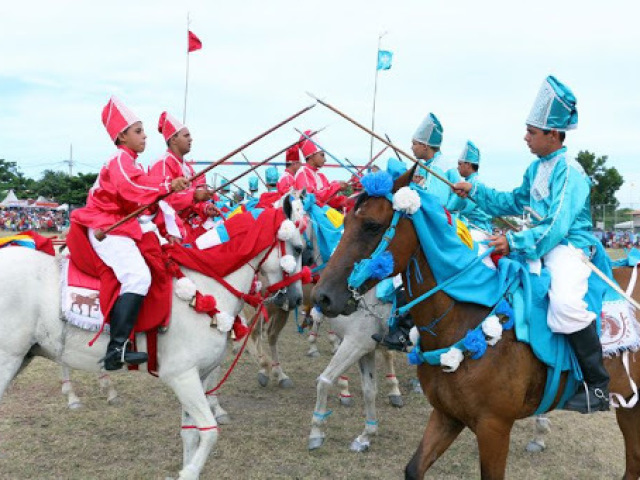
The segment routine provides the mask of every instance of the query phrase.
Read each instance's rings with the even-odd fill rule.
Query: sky
[[[144,123],[149,139],[140,161],[147,166],[161,156],[166,147],[155,126],[163,109],[182,119],[184,106],[187,57],[187,25],[201,40],[204,48],[190,54],[186,123],[194,138],[191,159],[213,162],[313,101],[305,92],[311,92],[370,127],[379,35],[382,49],[394,52],[392,68],[378,74],[375,129],[408,152],[413,131],[430,111],[436,114],[444,126],[443,156],[454,166],[467,140],[472,140],[482,151],[480,174],[485,183],[502,190],[516,187],[532,157],[524,142],[525,121],[542,81],[550,73],[571,88],[578,99],[579,127],[566,138],[571,156],[584,149],[608,157],[608,166],[616,166],[626,181],[617,196],[622,205],[640,209],[640,93],[640,28],[640,3],[630,0],[517,2],[501,0],[443,2],[362,0],[310,2],[288,1],[219,1],[113,0],[108,2],[27,0],[5,4],[0,19],[0,158],[16,162],[23,173],[37,179],[45,169],[67,170],[71,144],[75,172],[96,172],[115,150],[101,123],[101,110],[112,94],[120,98]],[[326,127],[319,139],[328,152],[362,165],[369,154],[371,137],[320,105],[244,151],[251,161],[259,161],[298,139],[294,127],[302,130]],[[347,178],[344,170],[326,169],[329,178]],[[237,173],[229,166],[215,170],[228,177]],[[383,168],[389,155],[384,154],[379,163]]]

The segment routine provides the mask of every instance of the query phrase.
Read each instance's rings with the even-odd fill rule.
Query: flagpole
[[[183,118],[183,124],[187,123],[186,122],[187,97],[188,93],[188,89],[189,67],[189,23],[190,25],[189,12],[187,15],[187,38],[188,42],[187,49],[186,68],[185,91],[184,97]]]
[[[388,33],[386,31],[379,35],[378,40],[378,46],[376,54],[376,65],[374,87],[372,113],[371,130],[375,132],[375,117],[376,101],[377,91],[378,71],[379,73],[378,65],[379,55],[382,37]],[[373,155],[373,148],[374,138],[375,137],[371,136],[370,143],[370,152],[368,158],[371,159]]]

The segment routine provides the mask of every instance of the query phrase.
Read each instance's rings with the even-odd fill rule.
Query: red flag
[[[198,50],[202,48],[202,43],[200,39],[193,33],[189,30],[188,33],[188,53]]]

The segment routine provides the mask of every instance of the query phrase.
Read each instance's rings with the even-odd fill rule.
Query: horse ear
[[[413,178],[416,169],[419,164],[415,163],[412,168],[408,170],[403,174],[395,180],[392,190],[393,194],[394,193],[401,188],[408,186]]]
[[[288,219],[292,219],[291,218],[293,211],[291,197],[288,193],[284,198],[283,205],[283,210],[285,214]]]

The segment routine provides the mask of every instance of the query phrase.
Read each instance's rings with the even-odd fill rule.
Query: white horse
[[[2,288],[0,305],[0,398],[19,371],[35,356],[42,356],[69,367],[98,373],[109,338],[102,334],[92,348],[87,345],[94,334],[75,328],[60,319],[59,266],[54,257],[30,249],[13,247],[0,250],[0,284]],[[183,467],[179,474],[179,479],[197,479],[218,437],[218,425],[205,396],[203,384],[211,373],[224,360],[228,334],[210,326],[210,317],[195,312],[186,302],[176,300],[172,304],[171,325],[168,331],[158,337],[159,378],[172,388],[182,406]],[[264,276],[271,284],[282,280],[279,248],[262,251],[247,264],[227,276],[224,280],[241,292],[248,292],[252,283],[255,269],[259,268]],[[242,308],[242,301],[229,293],[222,285],[197,272],[183,269],[184,274],[193,281],[200,292],[214,296],[221,311],[235,316]],[[285,242],[285,251],[297,257],[297,268],[300,268],[301,237],[296,229]],[[286,301],[291,305],[300,304],[301,285],[297,282],[287,288],[287,292],[279,296],[281,301]],[[141,335],[137,338],[139,350],[146,351],[146,336]]]
[[[350,367],[357,362],[359,363],[365,409],[365,426],[363,432],[350,445],[352,451],[362,452],[368,450],[373,436],[377,434],[377,418],[375,401],[377,392],[376,359],[376,350],[383,351],[388,369],[386,379],[391,388],[388,396],[391,404],[399,408],[404,406],[393,368],[393,355],[385,348],[379,346],[371,337],[375,333],[386,334],[388,330],[387,322],[391,311],[391,304],[383,302],[376,297],[375,287],[364,295],[356,312],[348,316],[338,316],[329,320],[332,328],[342,340],[338,349],[325,369],[317,380],[317,397],[311,423],[311,430],[308,441],[308,448],[312,450],[320,448],[324,444],[325,428],[330,412],[327,407],[329,388],[336,383],[341,389],[340,396],[341,404],[345,405],[344,398],[352,399],[348,391],[348,385],[343,374]],[[347,389],[347,396],[345,396],[345,385]]]

